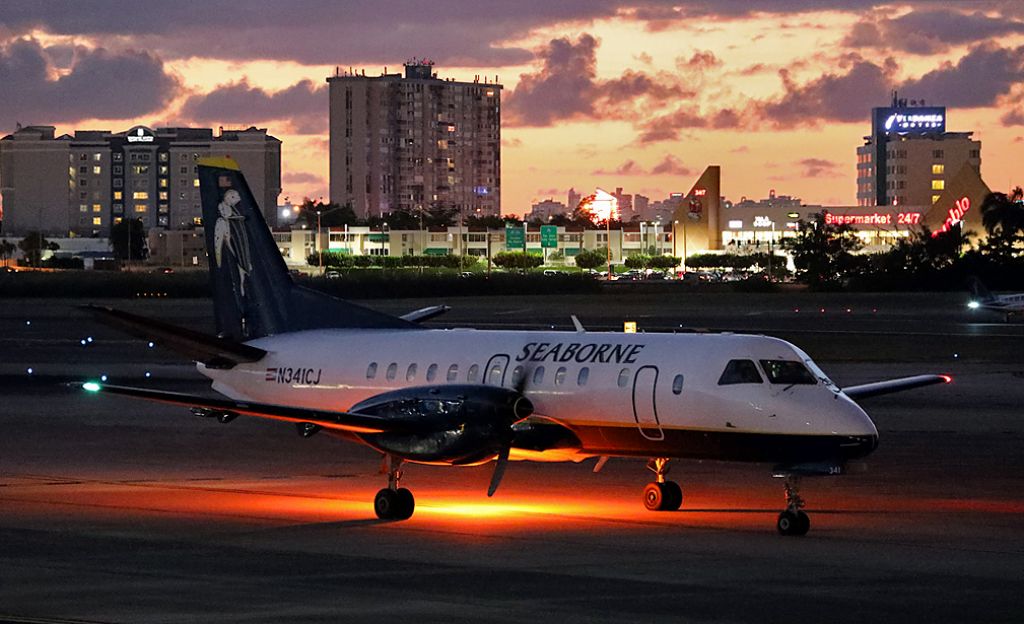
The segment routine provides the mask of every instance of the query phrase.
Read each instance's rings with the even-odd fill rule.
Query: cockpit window
[[[792,385],[796,384],[813,385],[818,382],[814,376],[806,367],[803,363],[795,361],[777,360],[761,360],[760,362],[771,384],[779,384]]]
[[[752,360],[738,360],[730,360],[718,381],[718,385],[744,384],[751,383],[763,383],[761,376]]]

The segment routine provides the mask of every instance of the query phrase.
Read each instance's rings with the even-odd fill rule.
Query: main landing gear
[[[787,505],[786,509],[779,514],[777,521],[777,530],[781,535],[792,536],[804,536],[810,528],[810,521],[808,516],[802,509],[805,503],[799,493],[799,475],[786,475],[784,488]]]
[[[655,473],[656,481],[648,484],[643,490],[644,506],[651,511],[674,511],[680,508],[683,498],[682,488],[674,481],[666,481],[665,477],[669,470],[668,458],[654,458],[649,461],[647,468]]]
[[[405,520],[412,516],[415,505],[414,497],[410,489],[398,487],[402,474],[400,468],[403,460],[390,455],[385,455],[382,463],[381,472],[386,473],[388,477],[388,487],[377,492],[374,501],[374,510],[378,518],[385,520]]]

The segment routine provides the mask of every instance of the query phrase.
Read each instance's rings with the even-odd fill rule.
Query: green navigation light
[[[99,392],[101,388],[100,384],[93,382],[87,382],[82,385],[83,389],[89,392]]]

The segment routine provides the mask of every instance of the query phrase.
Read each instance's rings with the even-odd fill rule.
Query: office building
[[[330,140],[330,201],[343,205],[349,203],[360,217],[381,216],[396,210],[416,211],[436,206],[456,208],[464,215],[500,215],[500,84],[479,77],[470,83],[438,78],[431,61],[413,60],[404,64],[404,74],[386,73],[376,77],[350,71],[329,77]]]
[[[149,128],[140,125],[119,133],[89,130],[56,136],[54,126],[27,126],[0,140],[0,190],[3,194],[5,234],[19,236],[35,230],[51,237],[81,236],[108,237],[111,225],[125,218],[141,218],[146,228],[187,229],[201,222],[202,213],[195,160],[205,156],[230,156],[238,162],[269,225],[276,224],[277,198],[281,191],[280,172],[281,142],[263,129],[221,130],[216,136],[210,128]]]
[[[963,167],[970,167],[980,174],[980,160],[981,142],[971,138],[973,132],[946,132],[946,107],[925,106],[923,101],[910,101],[899,99],[895,95],[891,106],[872,109],[872,135],[865,137],[865,144],[857,148],[857,202],[859,206],[911,205],[928,206],[938,201],[950,180],[959,175]]]

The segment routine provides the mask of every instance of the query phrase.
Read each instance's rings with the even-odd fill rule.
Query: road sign
[[[558,239],[557,230],[558,230],[557,226],[549,225],[544,225],[540,227],[541,248],[557,248]]]
[[[506,226],[505,232],[506,244],[506,250],[518,250],[525,251],[525,234],[523,228],[518,226]]]

